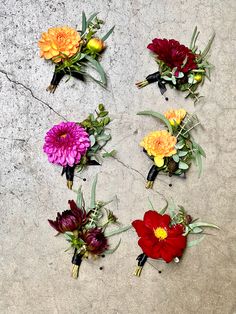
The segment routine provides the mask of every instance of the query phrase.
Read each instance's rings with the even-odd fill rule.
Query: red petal
[[[163,216],[162,214],[160,219],[159,226],[161,227],[169,227],[169,226],[171,219],[169,215],[165,214]]]
[[[160,224],[160,223],[162,216],[163,215],[161,215],[155,211],[150,210],[148,211],[144,214],[144,222],[145,226],[152,230],[157,228]]]
[[[165,246],[164,246],[161,251],[161,257],[168,263],[172,261],[176,256],[172,254],[174,253],[170,250]]]
[[[181,224],[177,224],[173,226],[168,229],[168,237],[175,237],[183,234],[184,233],[184,229],[185,229],[183,225]]]
[[[142,220],[136,220],[132,222],[132,225],[135,229],[139,237],[143,237],[151,235],[150,234],[151,230],[147,228]]]
[[[185,249],[186,248],[187,240],[185,236],[181,236],[174,238],[169,238],[169,237],[164,241],[173,248],[177,250],[181,249]]]

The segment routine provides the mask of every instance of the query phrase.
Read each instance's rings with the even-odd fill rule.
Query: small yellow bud
[[[98,53],[102,51],[105,47],[105,45],[103,41],[101,39],[97,38],[92,38],[92,40],[91,38],[87,44],[87,47],[90,51]]]
[[[202,74],[195,74],[194,76],[194,80],[196,80],[199,84],[202,80]]]

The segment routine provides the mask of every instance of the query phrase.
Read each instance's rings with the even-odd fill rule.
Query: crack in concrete
[[[129,170],[132,171],[136,172],[138,174],[145,180],[146,180],[145,176],[140,172],[138,170],[127,165],[122,161],[117,158],[113,156],[114,159],[124,167]],[[165,198],[164,194],[154,190],[155,189],[152,189],[153,193],[157,194],[162,197],[165,201],[167,201],[166,196]],[[161,181],[164,183],[166,183],[162,181],[163,180],[158,180]]]
[[[66,121],[68,121],[64,116],[59,113],[54,109],[47,103],[36,96],[34,94],[30,88],[22,83],[12,79],[8,76],[13,75],[8,73],[4,70],[0,69],[0,73],[4,74],[8,80],[9,81],[14,84],[22,87],[30,93],[32,97],[33,98],[39,102],[43,105],[50,109],[52,111],[57,115],[62,118]]]
[[[116,161],[122,165],[129,170],[131,170],[137,173],[141,176],[142,176],[142,177],[145,181],[145,176],[140,172],[136,169],[126,165],[126,164],[117,158],[115,157],[113,157]]]

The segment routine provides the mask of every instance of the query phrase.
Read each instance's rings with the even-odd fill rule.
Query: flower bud
[[[202,80],[202,75],[200,74],[195,74],[194,76],[194,80],[198,82],[199,84]]]
[[[91,51],[97,53],[101,52],[105,47],[105,45],[103,41],[101,39],[97,38],[93,38],[89,40],[87,44],[87,48]]]

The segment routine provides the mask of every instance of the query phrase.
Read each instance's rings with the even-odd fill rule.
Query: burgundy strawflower
[[[102,254],[108,247],[108,241],[103,232],[101,228],[99,228],[95,227],[95,228],[90,229],[83,234],[82,238],[86,244],[87,246],[87,250],[92,253],[98,255],[98,254]]]
[[[52,127],[47,133],[45,139],[45,143],[43,147],[44,152],[48,155],[49,162],[54,163],[60,165],[64,167],[68,165],[72,167],[73,166],[79,163],[81,158],[86,152],[90,146],[89,134],[85,130],[85,129],[74,122],[61,122],[60,124]]]
[[[178,71],[180,71],[184,73],[187,73],[192,70],[197,68],[196,59],[196,55],[187,47],[181,44],[177,41],[173,39],[168,40],[166,39],[162,39],[156,38],[152,40],[152,42],[146,47],[149,49],[156,54],[157,54],[159,60],[163,61],[164,63],[172,69],[176,67]],[[186,64],[183,66],[184,62]]]
[[[85,210],[78,208],[76,204],[73,200],[69,201],[68,202],[70,206],[70,210],[63,211],[62,214],[58,213],[55,221],[49,220],[48,221],[51,226],[60,233],[65,233],[63,232],[71,231],[72,232],[76,230],[86,223],[87,219],[87,216]]]

